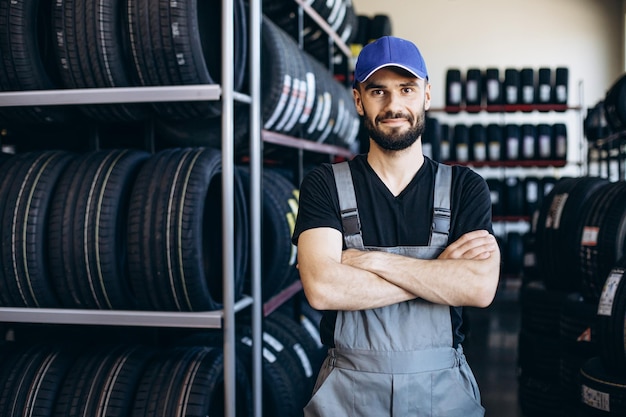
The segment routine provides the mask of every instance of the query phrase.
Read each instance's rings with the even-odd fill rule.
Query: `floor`
[[[516,366],[518,334],[520,326],[520,315],[518,299],[519,289],[519,282],[515,280],[502,280],[494,302],[486,309],[471,308],[466,310],[468,324],[467,337],[464,348],[467,359],[475,375],[481,392],[482,402],[486,410],[485,417],[523,417],[522,413],[518,403]]]

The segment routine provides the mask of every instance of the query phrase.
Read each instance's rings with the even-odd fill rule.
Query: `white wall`
[[[569,68],[569,105],[574,106],[581,104],[580,89],[584,109],[592,106],[604,97],[609,87],[625,72],[624,15],[626,8],[626,0],[384,0],[352,0],[356,14],[366,15],[385,14],[391,18],[393,34],[413,40],[423,53],[429,72],[433,95],[432,106],[442,108],[445,103],[445,75],[448,68],[455,67],[459,69],[497,67],[503,71],[506,67],[531,68],[564,66]],[[444,121],[470,123],[488,121],[541,123],[567,123],[570,140],[567,160],[574,163],[585,159],[585,148],[582,138],[581,118],[587,113],[586,112],[514,114],[500,115],[489,114],[456,116],[452,118],[442,113],[431,113]],[[572,173],[558,170],[553,175],[559,176]],[[581,173],[580,168],[572,174]]]

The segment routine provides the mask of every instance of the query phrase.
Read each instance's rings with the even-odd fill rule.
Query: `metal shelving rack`
[[[260,284],[260,180],[261,176],[260,101],[252,98],[260,95],[260,41],[261,9],[260,0],[251,0],[250,5],[250,96],[234,92],[234,43],[233,0],[222,0],[222,79],[220,85],[199,85],[55,90],[38,91],[0,92],[0,107],[52,105],[67,105],[180,101],[222,101],[222,198],[223,202],[222,221],[224,255],[223,260],[223,309],[218,311],[196,312],[116,311],[67,309],[0,308],[0,321],[57,324],[176,327],[222,328],[224,333],[224,385],[225,417],[236,417],[235,364],[235,313],[252,304],[254,340],[260,340],[261,297]],[[235,302],[234,277],[234,157],[233,140],[234,101],[250,103],[251,203],[251,235],[252,295]],[[255,370],[261,368],[261,354],[260,343],[253,343],[253,365]],[[260,416],[260,377],[253,380],[255,395],[255,413]]]
[[[262,142],[274,143],[297,149],[348,157],[353,155],[344,148],[312,142],[262,130],[260,97],[261,91],[261,41],[260,37],[262,16],[261,0],[250,0],[249,5],[249,95],[234,91],[234,45],[233,0],[222,0],[222,79],[220,85],[199,85],[101,88],[0,92],[0,107],[38,106],[187,101],[222,101],[222,242],[224,250],[223,265],[223,310],[194,312],[107,310],[48,308],[22,308],[0,307],[0,322],[22,323],[159,327],[202,328],[224,329],[224,391],[225,417],[236,417],[235,344],[235,314],[245,308],[252,307],[252,341],[262,341],[262,318],[302,289],[299,281],[263,305],[261,287],[261,213]],[[236,301],[234,286],[234,124],[234,101],[250,104],[250,230],[251,294]],[[262,344],[254,342],[252,348],[252,380],[254,417],[262,417]],[[345,54],[350,55],[349,49],[316,12],[301,0],[294,1],[312,17]]]

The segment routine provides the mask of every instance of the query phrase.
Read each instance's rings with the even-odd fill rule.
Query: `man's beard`
[[[398,113],[394,114],[389,112],[382,116],[378,115],[373,123],[364,110],[364,123],[370,138],[374,140],[382,149],[393,151],[397,151],[405,149],[411,146],[423,134],[425,126],[425,113],[421,112],[418,116],[417,122],[408,129],[402,133],[397,132],[397,128],[395,128],[389,133],[385,133],[378,129],[377,125],[379,121],[383,119],[400,118],[406,118],[411,124],[414,119],[409,115]]]

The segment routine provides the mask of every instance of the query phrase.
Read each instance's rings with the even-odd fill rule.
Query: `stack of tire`
[[[44,151],[26,152],[14,155],[0,154],[0,230],[3,240],[0,261],[1,305],[15,307],[49,307],[175,311],[204,311],[222,308],[222,238],[221,152],[210,148],[169,148],[153,154],[138,150],[126,149],[74,153],[63,151]],[[269,299],[297,279],[295,249],[290,240],[298,206],[298,192],[292,182],[278,169],[264,169],[263,206],[264,245],[262,274],[264,299]],[[234,189],[234,216],[235,288],[237,297],[249,292],[248,271],[248,193],[250,177],[246,167],[236,166]]]
[[[40,151],[0,156],[0,235],[4,237],[0,255],[0,306],[7,307],[181,311],[204,311],[222,308],[221,152],[210,148],[170,148],[153,154],[131,149],[94,151],[80,154],[63,151]],[[265,168],[263,180],[263,204],[262,294],[265,302],[297,279],[295,249],[290,240],[298,204],[298,190],[281,170]],[[283,397],[298,398],[290,412],[269,415],[294,415],[309,394],[323,355],[316,328],[319,318],[304,301],[298,312],[273,313],[266,320],[266,326],[273,324],[274,338],[292,347],[294,357],[290,360],[297,371],[281,369],[288,363],[285,359],[265,366],[276,367],[287,391],[277,394],[275,407],[287,407]],[[235,294],[237,299],[250,290],[248,271],[248,193],[250,177],[247,167],[236,166],[234,205]],[[11,382],[2,394],[5,401],[21,401],[12,387]],[[267,390],[278,389],[276,383],[270,373]],[[26,345],[19,351],[31,350],[41,356],[41,351]],[[95,357],[84,361],[105,360],[104,352]],[[250,338],[242,334],[240,343],[249,345]],[[241,329],[251,328],[243,315]],[[18,340],[31,337],[19,332]],[[177,352],[176,357],[186,357],[187,353]],[[12,370],[10,382],[18,376]],[[108,356],[107,361],[117,360]]]
[[[122,1],[93,0],[60,2],[28,0],[23,2],[0,1],[0,91],[8,91],[145,86],[176,86],[220,83],[221,79],[221,28],[219,4],[196,1],[131,0],[124,6]],[[299,48],[294,40],[268,18],[264,18],[262,35],[263,123],[265,129],[349,148],[355,146],[359,123],[350,91],[335,80],[329,70]],[[21,142],[36,141],[45,147],[40,135],[57,129],[70,141],[77,125],[102,126],[117,125],[122,132],[127,124],[157,121],[156,132],[162,146],[221,146],[221,101],[192,101],[139,104],[119,104],[72,106],[38,106],[0,109],[0,123],[12,129],[18,150]],[[234,89],[245,93],[248,83],[247,14],[243,0],[234,3]],[[235,133],[236,151],[247,154],[248,104],[236,105]]]
[[[425,142],[430,143],[439,143],[439,157],[442,162],[455,162],[462,163],[517,162],[526,161],[525,163],[541,161],[561,166],[567,159],[567,127],[564,123],[518,124],[510,123],[503,125],[495,123],[466,125],[462,123],[451,125],[443,123],[435,130],[427,131]]]
[[[541,205],[534,231],[537,266],[535,270],[537,275],[522,289],[522,299],[531,297],[527,293],[533,288],[534,293],[541,292],[544,302],[533,299],[531,307],[522,310],[522,323],[538,313],[540,306],[550,306],[554,314],[542,314],[553,323],[559,323],[559,330],[534,335],[533,343],[544,351],[539,354],[522,341],[529,339],[520,335],[519,358],[549,359],[551,365],[559,364],[559,374],[543,375],[542,385],[524,380],[525,367],[521,365],[520,398],[523,406],[537,415],[552,415],[558,410],[565,416],[623,415],[626,389],[624,369],[616,365],[616,358],[624,359],[623,330],[625,313],[612,310],[622,308],[624,294],[616,291],[625,252],[626,236],[626,183],[612,183],[602,177],[560,178]],[[541,398],[549,403],[540,403],[531,399],[549,391],[553,394]]]
[[[73,333],[64,328],[44,333],[46,338],[27,336],[22,328],[17,330],[13,341],[0,343],[0,415],[26,415],[26,409],[35,415],[61,417],[89,415],[201,417],[209,415],[224,415],[224,373],[222,332],[218,330],[174,330],[172,334],[162,333],[158,340],[131,328],[113,328],[110,333],[98,328],[90,328]],[[319,343],[319,333],[309,331],[317,327],[320,313],[315,311],[303,300],[296,315],[289,307],[266,316],[262,336],[262,368],[263,416],[301,417],[304,405],[310,397],[315,379],[324,356],[324,350]],[[237,315],[235,380],[238,417],[252,417],[252,339],[249,315]]]
[[[305,14],[302,24],[302,32],[298,31],[299,17],[297,11],[297,3],[290,0],[263,0],[263,13],[295,39],[302,38],[303,49],[321,63],[327,64],[330,56],[339,58],[342,54],[335,45],[329,52],[328,35],[309,15]],[[311,0],[306,2],[328,25],[347,46],[351,44],[359,32],[360,20],[355,11],[351,0]]]

